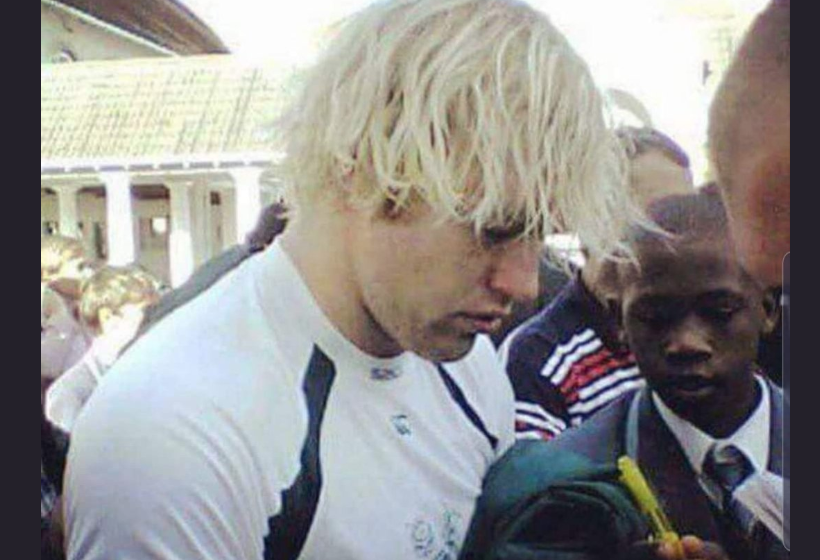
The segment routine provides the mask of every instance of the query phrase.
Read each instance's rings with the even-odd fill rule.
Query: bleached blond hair
[[[418,198],[448,217],[474,225],[477,231],[523,223],[525,235],[575,231],[591,253],[608,253],[617,246],[627,226],[641,220],[642,214],[627,190],[627,159],[609,126],[602,96],[584,62],[546,17],[525,4],[510,0],[393,0],[374,4],[346,20],[318,63],[305,75],[304,90],[279,124],[286,153],[284,169],[297,210],[328,189],[344,192],[348,200],[361,205],[392,203],[401,207]]]

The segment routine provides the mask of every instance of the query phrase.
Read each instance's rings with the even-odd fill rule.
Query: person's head
[[[777,317],[777,307],[772,293],[765,290],[741,267],[729,235],[725,211],[718,192],[708,190],[692,195],[667,197],[650,207],[650,215],[671,237],[636,229],[631,238],[638,262],[618,264],[618,276],[621,293],[619,314],[627,341],[647,382],[674,411],[710,433],[731,431],[749,412],[756,394],[753,368],[759,337],[773,328]]]
[[[80,284],[90,274],[89,262],[82,244],[79,240],[58,235],[41,237],[41,284],[46,284],[63,296],[73,299],[79,297]]]
[[[102,340],[110,357],[115,358],[119,353],[135,336],[142,321],[146,307],[156,302],[159,298],[158,283],[151,275],[134,265],[121,267],[108,265],[101,268],[90,277],[83,285],[79,308],[81,319],[93,334],[96,340]]]
[[[693,194],[695,190],[692,180],[689,158],[684,150],[672,139],[663,133],[653,128],[621,127],[616,132],[630,162],[628,187],[632,195],[644,209],[648,208],[651,204],[668,196]],[[601,258],[589,257],[583,271],[583,282],[604,304],[609,298],[616,297],[617,287],[615,275],[617,265],[611,260]]]
[[[659,130],[652,128],[621,127],[616,132],[630,160],[629,186],[640,205],[644,208],[665,196],[694,193],[694,189],[689,158],[684,149],[671,138]]]
[[[710,109],[709,140],[710,156],[717,181],[723,192],[740,255],[750,272],[767,285],[779,285],[782,281],[782,259],[790,249],[790,1],[774,1],[755,21],[746,35],[720,85]]]
[[[265,207],[260,214],[259,218],[253,230],[247,234],[246,244],[257,247],[267,247],[283,232],[287,224],[287,207],[278,201]]]
[[[515,299],[528,299],[536,295],[538,259],[545,233],[577,230],[593,252],[607,252],[621,229],[640,214],[623,190],[626,160],[606,123],[602,97],[583,62],[544,15],[513,0],[397,0],[376,3],[351,18],[305,81],[303,91],[282,125],[291,202],[295,203],[295,219],[283,236],[293,240],[301,215],[311,228],[331,215],[342,221],[344,252],[334,246],[334,259],[348,267],[345,274],[372,331],[386,343],[367,348],[381,354],[408,349],[437,360],[457,359],[468,352],[477,333],[494,329]],[[326,247],[333,239],[313,244]]]

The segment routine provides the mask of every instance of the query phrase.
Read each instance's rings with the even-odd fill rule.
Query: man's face
[[[442,221],[427,205],[419,202],[391,216],[389,209],[361,215],[349,240],[357,289],[369,323],[372,345],[369,351],[385,356],[408,350],[434,361],[450,361],[462,358],[470,351],[477,335],[490,333],[500,327],[502,319],[510,313],[513,300],[525,300],[537,297],[537,269],[542,243],[536,239],[521,239],[517,230],[488,230],[479,240],[471,225]]]
[[[785,94],[774,98],[766,113],[750,117],[761,122],[741,133],[747,136],[743,151],[739,149],[730,168],[731,174],[724,189],[724,193],[733,233],[742,259],[749,271],[765,285],[774,286],[782,284],[782,259],[790,250],[790,140],[789,97]]]
[[[151,302],[131,303],[122,306],[115,312],[105,307],[99,312],[100,330],[96,343],[106,358],[112,362],[131,341],[136,335],[144,317],[145,311]]]
[[[88,278],[93,272],[84,258],[78,257],[69,260],[65,262],[58,273],[48,280],[49,286],[54,290],[70,300],[75,300],[79,299],[81,290],[82,282]]]
[[[743,398],[754,393],[751,367],[756,356],[759,335],[773,324],[772,304],[743,272],[727,246],[720,239],[704,239],[676,245],[676,253],[658,243],[647,243],[639,249],[640,273],[632,266],[623,265],[622,320],[629,344],[648,383],[674,411],[691,421],[700,417],[718,416],[743,405]]]

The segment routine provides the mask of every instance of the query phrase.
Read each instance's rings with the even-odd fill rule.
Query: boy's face
[[[755,361],[759,336],[774,325],[775,308],[771,294],[764,295],[742,270],[730,247],[719,236],[675,244],[675,253],[662,243],[648,242],[639,248],[640,272],[631,266],[622,266],[623,289],[621,309],[624,330],[642,372],[648,383],[675,412],[687,419],[717,417],[746,405],[755,393],[750,365]]]

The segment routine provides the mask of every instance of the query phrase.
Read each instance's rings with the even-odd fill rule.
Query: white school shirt
[[[769,385],[758,375],[756,379],[761,390],[761,398],[756,408],[745,422],[732,434],[726,438],[715,439],[682,418],[669,408],[657,394],[653,393],[653,400],[662,418],[681,445],[706,494],[718,508],[722,508],[721,491],[717,485],[703,474],[703,466],[707,455],[712,447],[716,446],[719,455],[730,444],[742,451],[754,466],[755,472],[734,491],[733,496],[742,503],[782,541],[784,541],[783,498],[783,478],[767,470],[770,451],[771,391]]]
[[[488,468],[514,441],[513,393],[488,337],[479,337],[468,357],[441,367],[409,352],[392,359],[376,359],[362,352],[339,333],[320,310],[286,253],[275,242],[267,251],[246,261],[205,293],[173,313],[124,354],[103,379],[74,428],[65,493],[69,560],[137,559],[192,560],[290,559],[311,560],[456,560]]]

